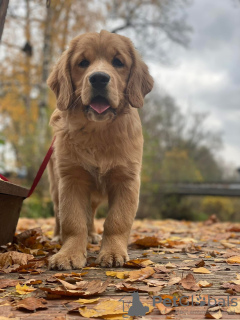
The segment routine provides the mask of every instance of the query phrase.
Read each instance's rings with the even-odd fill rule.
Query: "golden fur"
[[[101,249],[96,262],[102,266],[121,266],[128,259],[127,248],[128,240],[132,224],[138,207],[143,143],[142,131],[140,119],[136,108],[142,107],[144,96],[152,90],[153,82],[146,65],[141,59],[128,38],[105,31],[98,33],[90,33],[78,36],[71,41],[69,48],[65,51],[49,76],[48,84],[55,94],[57,99],[57,109],[53,112],[50,122],[56,136],[55,149],[49,165],[50,189],[54,205],[56,220],[55,239],[60,239],[63,243],[61,250],[50,259],[49,268],[64,270],[83,267],[86,262],[86,249],[88,241],[96,243],[100,240],[94,229],[94,216],[98,207],[104,200],[108,200],[109,209],[104,225],[104,230]],[[110,108],[102,113],[98,113],[89,106],[95,92],[88,78],[95,72],[104,72],[110,76],[110,80],[103,92],[97,91],[109,101]],[[117,58],[122,62],[123,66],[115,66],[112,61]],[[84,60],[89,61],[89,66],[82,67],[78,65]]]

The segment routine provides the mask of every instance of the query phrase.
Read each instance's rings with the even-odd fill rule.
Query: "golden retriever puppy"
[[[71,41],[69,48],[65,51],[49,76],[48,84],[55,94],[57,99],[57,107],[52,116],[50,122],[56,137],[53,154],[49,167],[50,187],[56,218],[55,239],[60,239],[62,243],[62,249],[49,260],[49,268],[61,270],[78,269],[84,266],[86,262],[87,253],[86,249],[88,240],[94,243],[99,242],[99,236],[95,233],[94,224],[94,216],[99,205],[104,201],[108,200],[108,214],[104,224],[104,230],[100,253],[96,262],[103,267],[122,266],[128,258],[127,250],[128,240],[132,224],[138,207],[143,141],[141,124],[137,109],[143,106],[144,96],[152,90],[153,80],[149,74],[147,66],[141,59],[128,38],[105,31],[98,33],[89,33],[78,36]]]

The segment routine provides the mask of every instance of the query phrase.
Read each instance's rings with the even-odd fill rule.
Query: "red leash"
[[[53,148],[54,142],[56,137],[54,137],[51,144],[49,149],[38,171],[36,176],[30,189],[27,197],[30,197],[32,193],[33,193],[41,178],[49,161],[54,150],[54,146]],[[0,178],[5,181],[9,181],[7,178],[0,174]]]

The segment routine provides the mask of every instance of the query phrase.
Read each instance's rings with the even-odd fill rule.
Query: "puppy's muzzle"
[[[93,88],[99,90],[104,89],[106,87],[110,80],[110,76],[107,74],[103,72],[94,72],[94,73],[90,75],[89,80]]]

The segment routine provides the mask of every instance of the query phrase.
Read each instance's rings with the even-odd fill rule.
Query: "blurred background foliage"
[[[48,125],[49,117],[55,107],[55,98],[46,85],[46,80],[53,65],[73,37],[81,33],[104,29],[130,37],[147,62],[156,60],[166,65],[175,57],[171,48],[172,44],[187,47],[191,41],[192,31],[186,20],[185,9],[192,2],[188,0],[101,0],[52,0],[48,9],[44,0],[10,0],[1,47],[0,62],[0,171],[10,177],[11,181],[21,185],[30,186],[51,141],[51,131]],[[181,198],[161,196],[161,186],[163,182],[197,182],[235,180],[236,176],[230,176],[215,155],[222,145],[221,134],[209,131],[205,125],[207,115],[202,113],[183,113],[172,97],[162,89],[155,87],[154,92],[148,96],[144,107],[140,112],[145,140],[143,161],[141,194],[138,218],[169,218],[202,220],[215,213],[223,220],[236,220],[239,216],[240,200],[215,197],[196,198],[192,197]],[[21,214],[30,217],[46,217],[54,214],[48,190],[48,181],[45,173],[34,195],[26,201]],[[101,208],[98,216],[104,216],[107,208]]]

